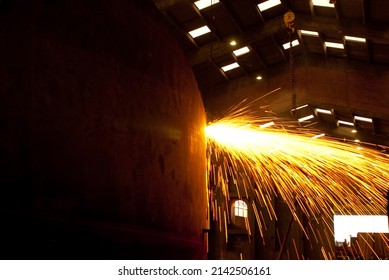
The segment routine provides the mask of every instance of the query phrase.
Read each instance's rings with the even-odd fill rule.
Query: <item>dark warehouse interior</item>
[[[336,248],[335,240],[324,236],[324,225],[334,224],[326,217],[312,227],[323,233],[321,245],[316,247],[307,241],[282,200],[274,197],[274,208],[279,220],[268,220],[266,234],[255,224],[257,212],[240,199],[245,182],[228,191],[229,202],[224,201],[223,189],[214,190],[213,196],[236,214],[225,220],[226,232],[219,231],[220,224],[213,218],[219,214],[210,204],[209,165],[205,128],[207,123],[222,116],[227,109],[245,99],[261,97],[261,105],[273,114],[297,123],[296,108],[302,105],[313,113],[309,126],[340,139],[358,139],[387,156],[389,144],[389,3],[382,0],[336,0],[332,7],[317,6],[312,0],[282,0],[274,7],[263,9],[264,0],[221,0],[208,7],[200,8],[194,4],[195,0],[85,0],[81,1],[49,0],[0,0],[0,248],[0,259],[154,259],[321,259]],[[387,233],[371,237],[376,241],[377,258],[389,258],[389,237]],[[188,32],[205,25],[210,30],[197,37]],[[338,122],[354,122],[357,134]],[[355,116],[371,117],[371,122],[356,122]],[[292,11],[294,18],[288,25],[284,14]],[[250,205],[254,193],[248,192],[245,201]],[[332,115],[318,114],[317,108],[330,111]],[[235,63],[236,68],[228,71],[221,67]],[[380,214],[387,215],[385,204]],[[243,55],[233,51],[244,49]],[[334,49],[328,43],[339,44]]]

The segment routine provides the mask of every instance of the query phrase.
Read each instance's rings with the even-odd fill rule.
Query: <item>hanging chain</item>
[[[293,116],[295,116],[296,110],[296,100],[297,98],[295,88],[295,79],[294,64],[294,60],[292,44],[292,38],[293,30],[289,30],[290,40],[289,56],[290,62],[290,81],[291,99]]]

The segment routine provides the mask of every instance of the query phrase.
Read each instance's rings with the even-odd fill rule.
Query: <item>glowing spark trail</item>
[[[273,201],[276,197],[280,197],[288,206],[295,220],[303,231],[307,238],[309,238],[300,215],[296,214],[298,209],[311,221],[319,221],[322,215],[332,221],[334,213],[342,214],[379,215],[385,212],[386,199],[384,195],[387,191],[389,179],[389,158],[379,151],[365,147],[361,149],[361,143],[347,143],[323,137],[316,139],[312,138],[316,133],[294,129],[278,125],[261,128],[258,124],[270,122],[268,118],[262,119],[255,116],[250,107],[239,104],[232,109],[228,115],[208,125],[206,131],[210,153],[213,157],[222,162],[218,176],[225,179],[218,179],[224,193],[228,193],[228,175],[236,181],[243,176],[245,182],[244,186],[245,192],[253,192],[258,204],[266,209],[271,219],[277,219]],[[264,223],[255,209],[257,222],[262,233]],[[333,237],[332,226],[326,225],[329,232]]]

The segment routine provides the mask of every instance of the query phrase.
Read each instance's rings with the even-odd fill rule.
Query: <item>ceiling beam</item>
[[[313,3],[313,1],[312,0],[308,0],[309,4],[309,5],[310,10],[311,14],[312,19],[315,15],[315,9]]]
[[[389,41],[389,28],[384,28],[376,26],[372,23],[364,24],[358,20],[352,20],[342,19],[342,30],[339,30],[338,24],[334,24],[332,17],[316,16],[313,18],[309,15],[297,13],[296,16],[295,25],[297,29],[305,29],[319,32],[320,33],[337,33],[341,32],[345,35],[360,37],[376,41]],[[248,45],[260,40],[269,38],[274,34],[278,32],[286,31],[282,15],[272,19],[258,26],[246,30],[244,35],[232,36],[240,45]],[[225,55],[231,52],[231,49],[228,43],[228,37],[223,40],[205,45],[194,51],[187,53],[191,65],[195,65],[200,63],[209,59],[212,49],[213,57]]]
[[[352,20],[342,19],[342,27],[340,27],[334,23],[331,17],[317,16],[313,19],[303,14],[297,14],[296,17],[296,22],[297,28],[306,29],[320,32],[325,33],[337,33],[341,32],[345,35],[349,35],[357,37],[361,37],[378,41],[382,41],[387,42],[389,39],[389,28],[383,28],[381,24],[377,24],[371,23],[367,24],[363,24],[358,20]]]
[[[307,54],[308,52],[307,47],[303,38],[300,30],[296,30],[295,32],[297,36],[297,40],[299,41],[299,45],[301,46],[303,53],[303,54]]]
[[[362,0],[362,10],[363,16],[362,14],[363,18],[363,24],[366,24],[368,21],[368,7],[367,0]]]
[[[239,63],[239,59],[240,58],[236,59],[239,65],[239,66],[241,69],[245,74],[247,77],[249,74],[249,72],[243,64],[244,63]]]
[[[208,60],[211,64],[214,69],[218,71],[219,74],[225,78],[225,80],[229,81],[230,80],[224,71],[217,65],[216,64],[212,59],[208,59]]]
[[[252,48],[253,52],[256,57],[260,63],[263,67],[265,69],[269,68],[268,67],[258,52],[253,46]]]
[[[367,56],[367,61],[370,65],[372,62],[372,57],[371,44],[369,40],[366,40]]]
[[[220,2],[223,6],[227,12],[229,16],[233,22],[235,26],[239,31],[241,33],[243,33],[243,31],[241,27],[241,24],[238,22],[236,13],[233,8],[232,8],[230,3],[225,0],[220,0]]]
[[[196,42],[192,36],[190,36],[190,34],[184,30],[182,28],[172,17],[170,17],[167,11],[161,11],[161,13],[165,20],[177,30],[178,30],[179,33],[190,41],[195,48],[199,48],[198,44]]]
[[[283,17],[278,17],[258,26],[246,30],[244,35],[231,36],[239,45],[244,46],[269,37],[278,32],[286,28],[284,25]],[[231,48],[229,44],[230,39],[227,39],[223,41],[214,42],[203,46],[197,50],[191,52],[187,54],[191,65],[195,65],[207,60],[208,60],[212,51],[213,57],[225,55],[232,52]]]
[[[287,10],[292,10],[292,4],[291,6],[290,0],[281,0],[281,2],[284,6],[287,12]]]
[[[328,57],[328,55],[327,48],[325,43],[325,39],[322,33],[319,33],[319,39],[321,43],[323,50],[324,55],[327,60]]]
[[[274,36],[272,34],[271,38],[273,42],[276,46],[282,56],[284,61],[287,61],[288,60],[284,52],[284,51],[278,43]]]
[[[154,2],[157,8],[161,11],[165,11],[170,8],[176,5],[181,4],[191,4],[198,0],[154,0]]]
[[[258,6],[257,7],[257,3],[253,0],[249,1],[254,4],[252,5],[254,5],[256,10],[257,10],[258,14],[261,19],[261,20],[264,24],[265,21],[261,12]]]
[[[338,24],[342,23],[341,22],[341,17],[342,13],[340,3],[338,1],[341,1],[339,0],[335,2],[334,4],[335,12]]]
[[[205,22],[210,29],[211,31],[215,36],[217,40],[220,40],[221,37],[214,25],[212,21],[213,21],[213,18],[212,18],[209,20],[205,17],[203,15],[199,9],[198,9],[196,5],[192,3],[191,5],[192,7],[200,18]],[[212,9],[212,7],[210,8]],[[212,14],[212,10],[211,11]]]
[[[357,60],[351,60],[347,61],[343,58],[337,57],[329,57],[326,60],[323,55],[314,53],[309,53],[303,56],[304,55],[295,56],[294,58],[295,68],[312,67],[316,68],[325,69],[323,71],[329,70],[333,70],[343,72],[357,72],[362,74],[375,75],[385,78],[385,74],[387,69],[387,65],[367,64],[363,61]],[[285,63],[283,64],[278,64],[268,68],[267,75],[270,76],[277,76],[281,73],[289,73],[289,64]],[[236,83],[240,83],[238,78],[237,80],[231,80],[232,84]],[[388,117],[387,113],[385,116]]]
[[[349,53],[349,49],[347,44],[347,40],[346,42],[344,35],[342,38],[342,42],[344,47],[344,52],[346,56],[346,60],[348,60],[350,55]]]

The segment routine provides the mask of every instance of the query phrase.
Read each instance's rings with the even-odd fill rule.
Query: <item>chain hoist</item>
[[[294,116],[295,116],[296,108],[296,99],[297,99],[295,87],[295,75],[293,49],[293,34],[295,30],[294,23],[295,16],[293,12],[290,10],[284,15],[284,20],[285,24],[288,29],[289,37],[289,46],[290,78],[290,85],[291,97],[292,111]]]

